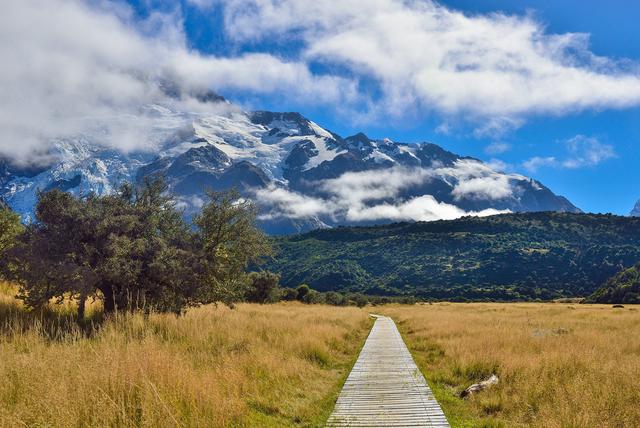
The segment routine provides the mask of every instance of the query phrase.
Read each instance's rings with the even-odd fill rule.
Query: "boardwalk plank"
[[[393,320],[387,317],[376,316],[376,321],[354,366],[345,383],[327,424],[331,428],[354,427],[362,428],[371,427],[449,427],[446,418],[419,369],[418,369]]]

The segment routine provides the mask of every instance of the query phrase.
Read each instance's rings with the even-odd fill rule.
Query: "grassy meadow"
[[[0,427],[169,426],[210,426],[251,427],[322,426],[372,323],[368,312],[382,313],[394,317],[419,366],[423,370],[453,427],[640,427],[640,389],[636,388],[640,372],[640,310],[629,306],[617,310],[608,305],[550,304],[457,304],[443,303],[356,308],[282,303],[270,305],[242,304],[233,310],[223,306],[206,306],[190,310],[182,318],[171,315],[120,315],[103,322],[99,304],[89,305],[87,321],[78,326],[73,317],[74,305],[68,302],[40,311],[27,311],[12,296],[16,290],[2,283],[0,295]],[[500,384],[466,400],[458,398],[460,390],[494,373],[500,377]]]
[[[185,427],[238,426],[257,427],[322,426],[333,406],[335,399],[372,323],[365,310],[293,303],[270,305],[241,304],[234,310],[221,306],[207,306],[191,310],[183,317],[154,314],[145,319],[142,315],[120,316],[102,323],[98,305],[89,307],[89,321],[79,328],[72,318],[73,305],[67,304],[41,312],[26,312],[12,296],[14,288],[2,283],[0,292],[0,427],[84,427],[88,426],[151,427],[179,426]]]
[[[395,319],[418,364],[425,374],[452,425],[459,427],[640,427],[640,389],[638,385],[640,368],[640,308],[629,306],[616,310],[610,305],[585,305],[560,303],[538,304],[460,304],[436,303],[432,305],[382,307],[378,311]],[[486,378],[495,372],[501,381],[498,385],[467,400],[457,399],[457,394],[471,384]]]

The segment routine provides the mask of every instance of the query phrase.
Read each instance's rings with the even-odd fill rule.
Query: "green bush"
[[[332,291],[328,292],[324,294],[326,304],[336,306],[346,306],[348,303],[348,299],[343,294]]]
[[[279,281],[280,277],[274,273],[266,271],[260,272],[252,272],[249,276],[249,282],[245,294],[245,300],[249,302],[258,303],[273,303],[278,301],[280,297]]]
[[[282,288],[281,291],[280,295],[280,299],[284,301],[292,301],[297,300],[298,295],[298,291],[296,289],[288,288]]]
[[[297,294],[296,299],[300,301],[304,301],[306,297],[310,292],[311,290],[309,286],[305,284],[300,284],[296,289]]]

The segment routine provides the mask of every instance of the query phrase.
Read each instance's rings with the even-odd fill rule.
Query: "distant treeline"
[[[376,296],[366,295],[359,293],[342,293],[333,291],[323,292],[319,292],[310,288],[307,284],[302,284],[295,288],[281,288],[279,282],[280,276],[271,272],[264,271],[250,273],[250,281],[249,285],[246,289],[244,300],[248,302],[265,304],[268,303],[275,303],[279,301],[298,301],[308,304],[324,304],[336,306],[355,306],[362,307],[369,304],[376,305],[380,305],[392,303],[409,304],[417,303],[418,299],[412,296]]]
[[[266,268],[281,273],[282,286],[291,287],[304,283],[316,290],[394,296],[413,296],[423,299],[475,301],[551,300],[556,298],[589,296],[610,277],[640,260],[640,218],[605,215],[541,212],[510,214],[487,217],[467,217],[450,221],[403,223],[370,227],[345,227],[315,231],[305,234],[274,239],[275,255]]]

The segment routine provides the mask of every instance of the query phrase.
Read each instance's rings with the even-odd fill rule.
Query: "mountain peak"
[[[631,212],[630,211],[630,216],[639,217],[640,217],[640,200],[638,200],[635,205]]]
[[[357,133],[357,134],[350,136],[345,139],[347,141],[360,143],[364,143],[365,144],[370,142],[371,141],[368,136],[361,132]]]

